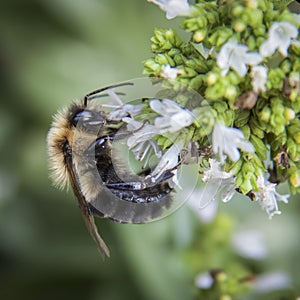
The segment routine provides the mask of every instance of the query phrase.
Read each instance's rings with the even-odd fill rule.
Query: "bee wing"
[[[90,210],[87,202],[85,198],[80,189],[75,172],[75,167],[72,162],[72,158],[71,157],[67,159],[66,158],[66,162],[68,170],[73,191],[75,196],[77,200],[85,222],[90,234],[93,238],[97,245],[100,253],[104,256],[110,257],[110,252],[107,246],[104,241],[99,234],[95,223],[94,218]]]

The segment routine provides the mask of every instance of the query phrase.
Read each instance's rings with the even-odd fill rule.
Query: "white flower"
[[[128,117],[126,117],[122,119],[126,124],[127,122],[127,130],[132,132],[132,136],[130,137],[129,138],[127,143],[130,148],[133,147],[142,142],[147,141],[160,132],[155,128],[155,126],[149,124],[145,124]]]
[[[154,150],[154,153],[158,158],[161,157],[162,153],[160,148],[154,140],[151,139],[149,140],[136,145],[135,147],[131,148],[132,151],[138,161],[144,161],[144,167],[143,165],[144,169],[148,163],[151,156]]]
[[[243,78],[247,72],[248,68],[246,65],[251,65],[251,66],[259,64],[263,58],[259,53],[253,52],[252,53],[248,52],[248,46],[242,44],[238,44],[236,41],[232,40],[224,44],[221,49],[219,54],[217,56],[217,62],[218,66],[222,69],[222,75],[226,75],[230,67],[236,71]]]
[[[192,124],[194,120],[193,114],[188,110],[180,107],[177,103],[172,100],[168,99],[164,99],[161,101],[157,99],[153,99],[150,103],[151,109],[163,117],[156,117],[154,123],[155,127],[159,129],[161,133],[170,132],[172,133],[177,131]]]
[[[293,38],[296,38],[298,35],[298,30],[296,26],[288,22],[284,21],[280,22],[276,22],[270,27],[267,40],[261,44],[260,49],[260,54],[265,57],[270,56],[278,49],[278,50],[283,56],[287,56],[287,52]]]
[[[177,76],[179,71],[175,68],[173,68],[169,65],[165,65],[163,68],[161,75],[160,73],[161,77],[162,77],[169,80],[175,80]]]
[[[135,104],[137,105],[129,104],[124,104],[120,109],[116,109],[114,110],[109,114],[108,119],[111,120],[119,121],[128,116],[133,117],[141,113],[142,109],[144,106],[144,104]]]
[[[181,160],[183,164],[194,164],[198,163],[199,155],[199,151],[198,153],[199,146],[198,142],[196,142],[190,141],[187,146],[187,147],[184,148],[181,153]]]
[[[214,55],[215,53],[215,46],[214,46],[211,48],[210,49],[205,47],[203,44],[204,43],[192,43],[192,44],[199,53],[206,59],[211,55]]]
[[[252,84],[253,90],[257,93],[262,92],[266,90],[266,86],[265,85],[268,77],[267,68],[263,66],[255,66],[253,67],[252,67],[250,75],[251,75],[252,80]]]
[[[269,216],[270,220],[275,214],[281,214],[281,211],[278,210],[278,206],[277,201],[281,201],[285,203],[288,203],[289,194],[283,195],[279,194],[276,190],[276,184],[272,183],[271,183],[267,180],[266,180],[264,176],[259,176],[257,179],[257,183],[259,190],[258,192],[254,192],[255,196],[255,200],[259,202],[262,208],[266,211]]]
[[[236,251],[241,255],[248,258],[259,260],[264,259],[268,255],[268,251],[267,251],[265,238],[261,231],[257,231],[252,230],[250,231],[242,231],[234,234],[232,238],[232,243]]]
[[[289,85],[290,83],[291,87],[294,87],[299,86],[300,88],[300,72],[294,72],[290,73],[290,75],[288,79],[289,81]]]
[[[152,2],[157,5],[164,11],[166,12],[166,15],[167,19],[171,19],[176,17],[177,16],[186,16],[191,14],[192,10],[187,0],[149,0],[147,1]]]
[[[206,185],[197,186],[193,191],[190,197],[189,204],[194,211],[201,220],[205,222],[209,222],[213,220],[216,214],[217,210],[217,202],[215,201],[218,196],[224,202],[229,202],[235,193],[236,186],[234,185],[235,179],[232,172],[226,172],[221,169],[221,163],[213,159],[209,159],[210,168],[205,168],[203,174],[202,181]]]
[[[199,188],[196,190],[194,190],[188,202],[188,204],[200,220],[205,223],[209,223],[213,221],[214,220],[217,213],[218,207],[218,202],[216,201],[211,201],[214,200],[211,196],[206,194],[209,192],[207,188],[206,187],[204,188]],[[215,189],[211,192],[215,193]],[[205,207],[202,207],[204,203]]]
[[[291,283],[291,277],[287,274],[285,272],[279,271],[274,271],[256,277],[254,284],[255,289],[260,292],[270,292],[276,290],[284,289],[288,287]]]
[[[203,173],[202,181],[207,183],[206,189],[209,189],[209,185],[211,185],[211,188],[215,190],[215,193],[221,192],[221,198],[223,202],[227,202],[230,201],[233,196],[235,192],[235,177],[234,177],[232,172],[227,172],[223,171],[221,167],[221,163],[214,159],[210,159],[209,158],[210,168],[205,169]]]
[[[213,285],[214,281],[213,277],[207,272],[199,274],[198,274],[196,278],[195,279],[195,285],[200,288],[203,289],[208,289]]]
[[[203,173],[202,181],[205,182],[207,182],[215,180],[221,180],[231,178],[233,177],[233,173],[223,171],[221,165],[217,160],[213,159],[209,159],[209,161],[210,167],[205,169]]]
[[[176,175],[172,177],[172,181],[174,185],[178,185],[177,174],[175,167],[178,165],[179,161],[179,155],[183,147],[183,142],[179,142],[172,145],[161,158],[159,162],[151,174],[145,179],[150,179],[153,183],[157,182],[162,175],[167,171],[174,169],[173,172]]]
[[[110,88],[112,89],[108,89],[107,92],[107,93],[110,97],[112,101],[113,106],[122,106],[123,104],[122,100],[120,98],[114,90],[114,88]]]
[[[214,153],[219,155],[221,164],[224,164],[227,154],[231,160],[235,163],[240,157],[240,153],[238,148],[244,151],[244,152],[253,153],[255,149],[251,143],[244,140],[244,135],[242,131],[238,129],[234,128],[227,127],[219,123],[214,126],[214,129],[212,135],[212,148]]]
[[[122,120],[127,123],[127,130],[132,132],[132,135],[128,138],[127,143],[129,149],[131,149],[134,154],[136,159],[140,161],[145,161],[144,166],[148,163],[149,159],[154,151],[154,153],[157,157],[161,157],[161,150],[157,144],[152,138],[159,133],[155,126],[148,124],[144,124],[131,118],[127,117]]]

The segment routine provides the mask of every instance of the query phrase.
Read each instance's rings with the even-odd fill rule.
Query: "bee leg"
[[[117,136],[111,136],[107,135],[107,136],[100,137],[94,140],[85,151],[84,154],[88,156],[91,155],[96,156],[94,157],[98,158],[105,153],[106,148],[105,143],[108,141],[112,141],[122,139],[125,137],[127,137],[128,134],[124,135],[116,137]]]
[[[165,171],[160,177],[157,181],[154,177],[150,176],[152,175],[147,176],[147,180],[138,182],[125,182],[107,183],[104,185],[109,188],[121,190],[127,190],[134,191],[143,190],[148,188],[159,184],[173,177],[174,175],[175,174],[170,171]]]
[[[96,158],[102,155],[105,148],[105,144],[110,138],[109,136],[106,136],[98,138],[93,142],[92,142],[86,150],[85,149],[84,155],[88,156],[91,155],[95,156]]]

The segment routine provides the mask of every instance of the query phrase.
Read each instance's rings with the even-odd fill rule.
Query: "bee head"
[[[74,127],[78,129],[80,128],[82,130],[86,132],[94,133],[105,125],[106,121],[106,119],[105,115],[103,111],[98,111],[100,110],[95,107],[87,108],[86,107],[82,107],[76,104],[74,104],[70,109],[70,113],[68,117],[69,126]]]
[[[52,172],[51,177],[55,185],[63,188],[69,183],[69,176],[66,167],[66,159],[72,156],[75,132],[77,132],[77,137],[80,136],[80,140],[88,145],[93,140],[94,140],[98,133],[104,130],[106,122],[106,115],[99,107],[90,103],[87,107],[80,102],[75,102],[70,107],[60,110],[54,117],[51,128],[48,134],[47,140],[48,144],[48,151],[50,166]]]

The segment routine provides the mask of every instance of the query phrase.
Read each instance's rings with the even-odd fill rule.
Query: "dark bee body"
[[[170,181],[174,175],[171,169],[166,171],[153,181],[151,173],[147,175],[147,171],[139,176],[133,176],[125,169],[120,166],[122,164],[113,152],[112,145],[116,140],[120,140],[126,138],[126,133],[119,134],[117,129],[112,126],[119,122],[109,120],[101,105],[89,102],[99,93],[112,87],[109,87],[92,92],[85,97],[83,102],[75,103],[68,109],[63,110],[56,115],[48,136],[49,155],[53,179],[56,184],[62,187],[70,183],[74,192],[88,228],[101,252],[109,256],[109,250],[98,233],[92,214],[111,219],[116,222],[125,223],[143,223],[157,217],[162,214],[163,210],[169,207],[171,201],[170,194],[173,189],[170,185]]]
[[[102,180],[105,186],[114,194],[119,198],[126,201],[140,203],[154,202],[158,201],[172,191],[166,180],[172,177],[174,173],[168,172],[165,173],[163,178],[158,181],[155,185],[148,184],[147,186],[146,182],[127,182],[122,180],[117,173],[115,169],[112,161],[111,148],[110,142],[114,140],[114,136],[105,136],[97,139],[93,145],[95,148],[95,156],[97,169]],[[123,173],[123,179],[125,176]]]

